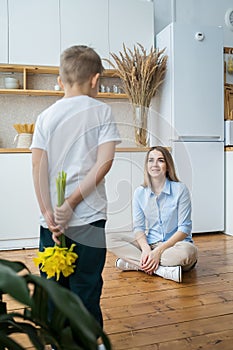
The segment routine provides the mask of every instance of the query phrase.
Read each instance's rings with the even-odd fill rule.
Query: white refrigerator
[[[156,36],[156,46],[160,49],[166,48],[165,52],[168,56],[168,68],[164,82],[157,97],[156,112],[157,116],[156,121],[152,127],[152,133],[155,137],[154,142],[159,139],[162,144],[170,146],[180,180],[188,185],[192,198],[193,233],[224,231],[224,85],[223,54],[223,35],[222,28],[197,25],[187,25],[175,23],[171,23]],[[153,144],[153,137],[151,137],[151,144]]]

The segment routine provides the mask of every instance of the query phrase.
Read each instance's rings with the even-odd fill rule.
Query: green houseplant
[[[111,346],[108,338],[96,321],[89,313],[83,305],[81,301],[75,294],[54,282],[32,274],[23,263],[0,259],[0,350],[6,349],[15,350],[24,350],[23,346],[17,342],[16,337],[12,338],[12,335],[22,334],[26,334],[36,349],[40,350],[44,350],[46,344],[54,344],[58,350],[79,350],[83,349],[87,350],[98,349],[97,338],[101,338],[107,350],[111,350]],[[23,313],[15,312],[7,312],[6,303],[3,302],[2,294],[8,294],[19,302],[25,306]],[[49,299],[54,303],[54,311],[50,321],[48,320],[49,308]]]

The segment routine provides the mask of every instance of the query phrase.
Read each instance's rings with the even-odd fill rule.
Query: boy
[[[64,97],[42,112],[38,117],[31,147],[32,151],[33,175],[35,191],[41,212],[40,225],[40,251],[43,251],[44,247],[53,246],[55,242],[59,244],[59,237],[64,231],[66,236],[66,245],[76,244],[74,251],[78,254],[75,272],[65,279],[60,278],[59,282],[71,290],[79,296],[88,310],[103,327],[103,321],[100,306],[100,299],[102,288],[102,271],[104,266],[106,254],[105,242],[106,200],[104,177],[110,169],[113,161],[116,144],[121,141],[115,124],[112,117],[110,107],[95,99],[98,92],[100,75],[103,70],[101,59],[93,49],[85,46],[73,46],[64,51],[61,55],[59,85],[64,91]],[[66,200],[60,208],[56,207],[56,185],[55,180],[58,174],[62,170],[67,173],[66,192]]]

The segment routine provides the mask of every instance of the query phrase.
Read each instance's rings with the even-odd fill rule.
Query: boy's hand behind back
[[[56,224],[60,227],[60,231],[64,233],[64,230],[68,228],[68,224],[73,214],[73,211],[69,204],[67,200],[65,200],[61,207],[56,206],[54,212],[54,216]]]

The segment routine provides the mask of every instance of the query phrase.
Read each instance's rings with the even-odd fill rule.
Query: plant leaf
[[[20,326],[20,333],[22,333],[27,334],[33,345],[39,350],[44,350],[44,348],[45,342],[41,340],[41,339],[39,336],[38,329],[34,326],[28,323],[24,322],[19,323],[15,322],[15,323],[19,328]]]
[[[89,313],[84,306],[79,297],[67,289],[59,285],[55,282],[51,280],[47,280],[40,277],[32,275],[25,276],[28,281],[39,285],[47,291],[48,295],[51,299],[55,305],[67,318],[73,331],[75,336],[77,335],[81,342],[80,344],[86,344],[87,348],[96,349],[96,339],[103,334],[103,330],[95,320]],[[57,330],[59,337],[59,331],[62,330]]]
[[[32,302],[30,296],[28,287],[26,282],[23,277],[21,277],[14,272],[14,270],[6,265],[0,264],[0,289],[2,292],[10,295],[18,301],[26,305],[31,306],[32,306]]]
[[[5,334],[0,331],[0,345],[0,349],[5,349],[3,348],[7,347],[7,349],[16,350],[26,350],[22,347],[12,339],[7,337]],[[1,348],[1,346],[2,346],[4,347]]]
[[[7,333],[8,335],[16,333],[27,334],[33,345],[35,345],[37,350],[44,350],[44,348],[45,342],[40,339],[38,330],[40,330],[37,327],[27,322],[16,322],[12,317],[12,320],[9,319],[8,322],[6,319],[6,324],[11,327],[9,328]],[[22,316],[22,314],[20,318],[24,318]],[[14,316],[10,314],[9,316]]]
[[[74,340],[72,331],[70,327],[67,327],[62,331],[61,336],[60,342],[62,349],[67,350],[83,350],[83,347],[80,346],[76,344],[74,344]]]
[[[45,344],[56,344],[57,348],[61,350],[80,350],[82,349],[97,350],[97,338],[101,337],[107,350],[111,349],[110,342],[100,326],[85,308],[80,298],[70,291],[53,281],[29,274],[20,276],[15,272],[25,269],[25,264],[4,261],[0,266],[0,292],[8,293],[16,300],[29,307],[25,308],[24,315],[16,313],[3,313],[0,317],[0,350],[2,350],[6,347],[12,350],[23,350],[21,346],[8,336],[12,334],[22,333],[27,334],[35,348],[39,350],[43,349]],[[51,320],[48,319],[49,315],[48,300],[53,302],[55,311]],[[28,286],[28,285],[30,285],[30,292]],[[19,320],[16,323],[15,319]]]
[[[52,316],[51,323],[51,328],[55,331],[64,329],[65,325],[66,320],[67,322],[67,317],[59,310],[61,309],[55,308]]]
[[[33,319],[37,320],[41,323],[46,325],[48,320],[48,295],[46,291],[42,288],[39,286],[35,285],[34,288],[33,296],[34,306],[32,309],[28,310],[25,311],[25,314]]]
[[[33,325],[31,322],[33,321],[31,319],[27,320],[30,322],[26,322],[23,315],[18,313],[11,313],[9,314],[0,316],[0,324],[1,334],[5,334],[6,338],[12,334],[21,333],[21,334],[25,334],[28,336],[32,343],[38,350],[44,350],[44,346],[46,343],[47,338],[49,338],[49,334],[47,337],[47,334],[49,330],[44,330],[43,328],[39,328],[38,325]],[[24,320],[22,321],[24,322],[19,322],[15,321],[15,318]]]
[[[3,259],[0,259],[0,264],[7,266],[14,270],[14,271],[18,273],[19,272],[23,270],[28,270],[26,271],[30,272],[26,265],[23,263],[19,261],[11,261]]]

